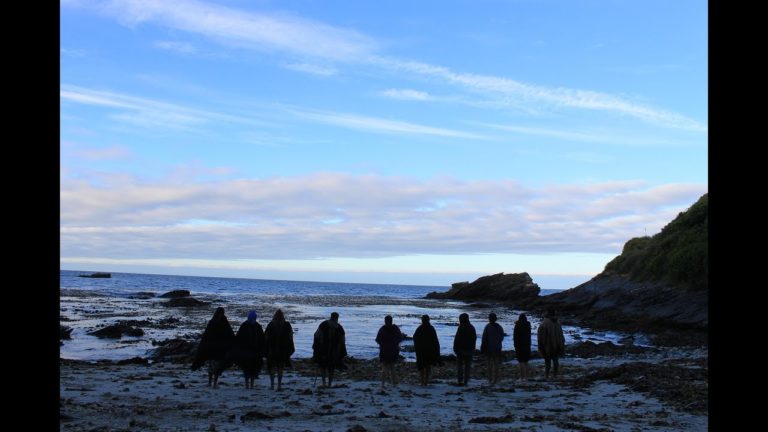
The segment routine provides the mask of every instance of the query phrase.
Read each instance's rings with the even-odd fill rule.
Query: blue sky
[[[599,273],[631,237],[654,234],[707,190],[707,3],[703,1],[569,1],[530,0],[433,2],[369,1],[66,1],[61,2],[60,118],[61,174],[61,268],[73,269],[330,281],[443,285],[500,272],[529,272],[542,288],[568,288]]]

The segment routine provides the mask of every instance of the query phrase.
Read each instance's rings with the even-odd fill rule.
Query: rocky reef
[[[432,299],[485,300],[491,300],[503,302],[516,302],[535,298],[539,295],[540,289],[538,285],[533,282],[529,274],[524,272],[511,274],[500,273],[481,277],[471,283],[467,282],[454,283],[449,291],[444,293],[434,292],[429,293],[426,297]]]
[[[482,277],[471,283],[463,282],[454,284],[446,293],[429,293],[427,298],[469,300],[495,300],[519,309],[540,312],[550,309],[558,310],[565,320],[597,328],[633,332],[655,333],[659,337],[658,344],[706,344],[708,324],[708,195],[704,194],[688,211],[682,212],[655,236],[630,239],[625,245],[621,254],[608,263],[603,272],[579,286],[549,296],[539,296],[539,288],[526,273],[505,275],[501,273]]]

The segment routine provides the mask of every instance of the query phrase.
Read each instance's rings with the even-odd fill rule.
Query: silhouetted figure
[[[379,345],[380,351],[379,357],[382,365],[381,382],[381,388],[384,389],[388,375],[393,386],[397,386],[398,381],[395,369],[395,363],[399,360],[400,346],[400,342],[405,338],[397,325],[394,325],[392,316],[388,315],[385,318],[385,323],[378,331],[375,341]]]
[[[198,370],[207,360],[208,364],[208,387],[217,388],[219,376],[233,363],[228,360],[228,355],[233,346],[235,336],[231,326],[225,315],[224,307],[218,307],[203,333],[196,355],[191,366],[192,370]]]
[[[520,370],[520,378],[525,381],[528,377],[528,362],[531,356],[531,327],[530,323],[527,319],[525,314],[520,314],[518,320],[515,322],[513,334],[513,343]]]
[[[413,337],[417,367],[420,373],[420,382],[422,386],[426,386],[431,378],[431,366],[440,362],[440,347],[435,328],[430,323],[430,319],[428,315],[422,315],[422,323],[415,331]]]
[[[247,319],[240,326],[235,336],[234,348],[231,353],[231,358],[242,370],[244,375],[246,388],[254,388],[254,382],[258,377],[263,365],[263,358],[266,354],[266,343],[263,328],[257,321],[257,313],[252,310],[248,312]]]
[[[488,317],[489,323],[485,326],[482,337],[481,346],[481,353],[486,356],[487,361],[489,385],[495,385],[498,381],[499,371],[502,354],[502,343],[504,336],[504,330],[497,322],[497,317],[495,313],[490,313]]]
[[[556,377],[559,371],[559,358],[565,355],[565,341],[563,331],[554,311],[550,308],[538,328],[537,335],[538,349],[545,361],[545,379],[549,379],[549,375],[552,364],[554,364],[553,375]]]
[[[338,322],[339,313],[332,312],[330,318],[322,322],[318,327],[314,335],[313,347],[313,359],[318,365],[320,370],[322,381],[322,386],[331,387],[335,369],[344,370],[343,358],[347,356],[347,352],[345,342],[345,332],[342,326]]]
[[[291,367],[290,357],[295,351],[293,339],[293,330],[289,322],[285,320],[283,312],[278,308],[265,331],[265,336],[267,348],[267,365],[270,376],[270,389],[274,389],[274,384],[275,372],[277,373],[278,383],[277,390],[282,390],[282,380],[284,367]]]
[[[472,359],[475,350],[477,335],[474,326],[470,323],[468,314],[462,313],[459,317],[459,324],[454,339],[453,348],[457,361],[457,385],[467,385],[470,377],[470,371]]]

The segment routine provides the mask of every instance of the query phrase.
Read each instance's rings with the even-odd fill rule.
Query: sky
[[[568,289],[597,275],[630,238],[654,234],[708,191],[707,1],[539,0],[407,1],[233,0],[228,1],[62,0],[60,10],[60,264],[62,269],[276,279],[432,285],[445,286],[490,274],[528,272],[541,288]]]

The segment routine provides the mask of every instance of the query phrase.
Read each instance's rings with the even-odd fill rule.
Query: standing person
[[[314,335],[313,350],[313,359],[319,366],[322,379],[322,386],[326,388],[326,375],[327,377],[327,386],[331,387],[335,369],[344,370],[343,359],[347,354],[345,342],[345,332],[342,326],[338,322],[339,314],[336,312],[332,312],[330,318],[322,322],[318,327]]]
[[[254,389],[254,382],[258,377],[263,365],[263,358],[266,352],[266,343],[263,328],[257,320],[257,314],[253,309],[247,313],[247,318],[240,326],[235,336],[234,347],[232,354],[232,360],[242,369],[244,376],[246,389],[250,388]]]
[[[468,384],[472,359],[475,350],[477,335],[474,326],[470,323],[468,313],[462,313],[459,317],[459,324],[454,339],[453,348],[457,361],[457,385],[464,386]]]
[[[495,385],[498,381],[499,371],[502,354],[502,343],[504,336],[504,331],[500,324],[496,323],[497,319],[496,313],[491,312],[488,317],[489,323],[485,326],[482,337],[481,346],[481,353],[485,355],[487,360],[488,375],[489,385]]]
[[[561,326],[553,309],[549,309],[539,326],[537,332],[538,349],[540,353],[545,360],[545,379],[549,379],[549,375],[552,364],[554,363],[553,373],[555,377],[559,374],[559,358],[565,355],[565,341],[563,332]]]
[[[231,366],[231,362],[227,360],[228,353],[232,348],[234,341],[234,333],[230,324],[227,318],[223,307],[218,307],[203,333],[196,355],[191,366],[192,370],[198,370],[207,360],[208,364],[208,387],[218,388],[218,379],[222,372]]]
[[[387,376],[389,376],[393,386],[397,386],[398,382],[394,364],[399,360],[400,342],[405,338],[398,326],[393,324],[393,319],[391,315],[385,316],[385,324],[379,329],[375,341],[379,345],[380,351],[379,357],[382,365],[381,382],[381,389],[384,389]]]
[[[430,379],[432,365],[440,362],[440,347],[435,328],[431,325],[429,315],[422,315],[422,323],[415,331],[413,337],[417,366],[420,373],[420,382],[422,386],[426,386]]]
[[[521,380],[526,380],[528,377],[528,362],[531,356],[531,326],[525,314],[520,314],[518,320],[515,322],[513,334],[513,343],[520,370],[520,376]]]
[[[293,330],[290,323],[285,320],[282,310],[278,309],[265,330],[265,335],[267,350],[267,365],[270,376],[270,389],[274,389],[275,370],[277,373],[278,382],[277,391],[281,390],[281,388],[284,367],[290,367],[290,357],[295,351],[293,339]]]

